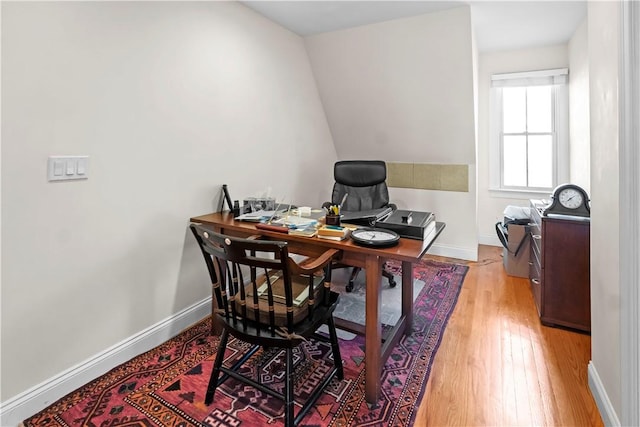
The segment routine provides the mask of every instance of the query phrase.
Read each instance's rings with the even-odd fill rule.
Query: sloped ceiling
[[[433,162],[475,164],[474,134],[472,41],[468,8],[463,7],[334,32],[330,32],[306,37],[305,43],[339,158],[367,157],[402,162]]]
[[[472,21],[478,49],[482,52],[543,46],[567,42],[578,26],[586,17],[587,1],[572,1],[243,1],[242,3],[275,22],[302,36],[307,36],[359,26],[440,11],[470,4],[472,14]]]

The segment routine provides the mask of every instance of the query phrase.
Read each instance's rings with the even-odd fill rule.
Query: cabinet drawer
[[[544,267],[543,259],[541,255],[542,239],[541,235],[531,232],[531,251],[530,255],[531,261],[535,261],[540,268]]]
[[[531,261],[529,263],[529,278],[530,286],[534,299],[536,307],[539,317],[543,311],[541,310],[542,304],[542,277],[540,264],[535,260],[535,256],[532,250],[530,257]]]
[[[530,214],[529,231],[531,236],[532,246],[532,253],[534,249],[534,247],[537,248],[538,258],[539,260],[542,246],[542,240],[543,236],[542,229],[542,219],[540,211],[536,207],[535,203],[531,203],[530,210]]]

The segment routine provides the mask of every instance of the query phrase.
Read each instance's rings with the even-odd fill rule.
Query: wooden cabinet
[[[529,276],[530,284],[539,315],[543,324],[551,326],[558,325],[590,332],[590,218],[560,216],[546,217],[542,215],[544,205],[539,200],[531,200],[531,246],[529,268]]]

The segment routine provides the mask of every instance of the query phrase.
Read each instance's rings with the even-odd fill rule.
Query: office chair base
[[[354,288],[354,282],[361,268],[354,267],[350,278],[345,288],[346,292],[352,292]],[[388,279],[389,284],[390,288],[396,288],[397,283],[394,278],[393,274],[387,271],[383,268],[382,275]]]

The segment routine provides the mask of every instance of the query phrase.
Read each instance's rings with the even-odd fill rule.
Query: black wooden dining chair
[[[254,387],[261,391],[284,401],[285,413],[285,427],[296,426],[301,420],[333,378],[343,379],[343,368],[333,316],[333,312],[338,302],[338,294],[331,290],[331,262],[339,254],[339,250],[329,249],[316,258],[307,258],[297,263],[289,255],[287,242],[259,240],[258,237],[245,239],[222,235],[197,224],[191,224],[190,227],[202,251],[212,281],[215,309],[212,318],[222,330],[216,357],[205,397],[205,404],[211,404],[217,387],[230,377]],[[333,355],[334,365],[323,381],[319,383],[294,418],[294,377],[293,349],[310,337],[330,343]],[[285,377],[284,394],[260,383],[259,376],[254,379],[240,373],[242,365],[261,348],[277,348],[285,350]],[[229,335],[252,345],[240,360],[229,367],[223,364],[224,357]],[[328,325],[329,337],[315,333],[321,325]]]

